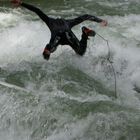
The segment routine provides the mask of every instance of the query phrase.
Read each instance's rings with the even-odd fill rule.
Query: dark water
[[[50,36],[50,31],[42,21],[33,13],[23,8],[14,8],[11,4],[6,1],[0,1],[0,81],[12,84],[12,87],[0,85],[0,140],[140,140],[140,54],[140,35],[139,31],[140,27],[140,0],[103,0],[99,1],[91,0],[40,0],[42,1],[35,0],[25,1],[37,6],[50,16],[55,18],[58,17],[72,18],[85,13],[95,15],[107,20],[110,24],[105,29],[98,24],[87,21],[73,28],[73,31],[79,39],[81,35],[81,27],[84,25],[94,29],[107,40],[108,38],[111,51],[111,57],[116,74],[117,80],[117,98],[115,98],[114,87],[114,76],[110,65],[105,59],[108,53],[108,49],[105,41],[98,36],[93,39],[88,40],[88,48],[84,57],[79,57],[73,52],[69,46],[59,46],[55,53],[51,55],[51,59],[47,62],[42,58],[42,52],[45,46],[49,42]]]

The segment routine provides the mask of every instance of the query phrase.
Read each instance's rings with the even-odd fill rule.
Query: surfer
[[[87,41],[89,36],[95,37],[94,36],[96,35],[95,31],[88,28],[84,26],[82,27],[82,31],[81,40],[78,40],[78,39],[72,31],[71,29],[75,26],[86,20],[94,21],[101,24],[103,26],[107,26],[107,21],[99,18],[98,17],[86,14],[73,19],[67,19],[59,18],[55,19],[46,15],[38,8],[32,5],[25,3],[20,0],[11,0],[11,4],[12,3],[16,6],[21,6],[26,8],[36,13],[46,24],[49,28],[51,32],[51,37],[50,41],[46,46],[43,52],[43,55],[44,59],[49,60],[50,56],[50,54],[54,52],[57,48],[58,45],[68,45],[72,47],[72,48],[78,55],[83,56],[86,51],[87,45]]]

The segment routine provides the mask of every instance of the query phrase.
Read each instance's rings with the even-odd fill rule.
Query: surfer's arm
[[[48,16],[42,12],[39,8],[35,7],[32,5],[22,2],[21,5],[21,6],[26,8],[31,11],[35,12],[42,20],[46,22],[46,21],[48,18]]]
[[[72,27],[79,24],[84,21],[87,20],[94,21],[98,23],[101,23],[106,21],[104,20],[103,20],[95,16],[90,15],[86,14],[84,15],[83,15],[79,17],[69,20],[67,20],[69,23],[71,27]],[[106,22],[106,24],[107,24],[107,23]],[[106,26],[106,25],[105,24],[105,26]]]
[[[44,22],[47,22],[49,17],[45,14],[38,8],[32,5],[25,3],[20,0],[11,0],[12,1],[10,2],[16,6],[21,6],[26,8],[31,11],[36,13]]]

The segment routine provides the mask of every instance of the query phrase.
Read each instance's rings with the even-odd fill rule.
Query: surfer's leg
[[[81,56],[85,54],[87,46],[87,41],[89,36],[92,37],[90,36],[94,37],[96,35],[95,31],[92,30],[87,28],[88,27],[83,26],[82,29],[82,36],[80,41],[78,40],[76,36],[75,36],[73,32],[68,32],[67,38],[69,42],[69,44],[74,50],[77,54],[81,55]]]
[[[84,26],[82,28],[82,36],[80,42],[80,46],[77,46],[78,50],[79,51],[75,52],[82,56],[83,55],[85,54],[87,47],[87,41],[89,36],[92,37],[94,37],[96,35],[95,31],[92,30],[87,28]],[[76,46],[75,45],[75,47],[76,47]]]
[[[69,32],[71,33],[68,33],[68,37],[67,38],[69,42],[69,44],[75,52],[79,55],[83,56],[86,51],[87,45],[88,36],[84,33],[83,33],[80,41],[78,40],[76,36],[75,36],[73,32]]]

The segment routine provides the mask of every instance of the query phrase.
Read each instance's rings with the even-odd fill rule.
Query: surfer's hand
[[[102,20],[101,24],[100,22],[101,26],[107,26],[108,24],[109,23],[105,20]]]
[[[22,2],[20,1],[22,0],[13,0],[9,1],[13,4],[15,5],[13,6],[20,6]]]

